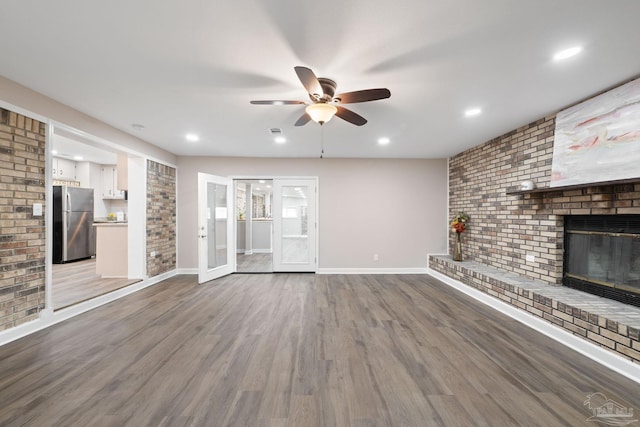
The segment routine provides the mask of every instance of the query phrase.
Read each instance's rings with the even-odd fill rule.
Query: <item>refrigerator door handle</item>
[[[66,205],[67,209],[65,211],[67,215],[66,214],[67,224],[67,230],[68,230],[70,226],[71,212],[72,211],[71,206],[71,197],[69,193],[67,191],[66,196]]]

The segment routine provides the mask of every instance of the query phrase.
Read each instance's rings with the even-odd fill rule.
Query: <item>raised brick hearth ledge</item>
[[[449,256],[430,255],[429,260],[429,268],[469,286],[500,299],[509,304],[554,324],[576,335],[584,338],[602,347],[615,352],[635,362],[640,364],[640,308],[603,298],[566,287],[552,285],[507,272],[473,261],[454,262]]]

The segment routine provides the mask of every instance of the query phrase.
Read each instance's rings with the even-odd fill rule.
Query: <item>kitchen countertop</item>
[[[94,224],[99,223],[127,223],[128,221],[126,220],[122,221],[110,220],[106,217],[96,217],[98,218],[94,218],[93,222]]]
[[[94,221],[92,226],[124,226],[128,225],[128,221]]]

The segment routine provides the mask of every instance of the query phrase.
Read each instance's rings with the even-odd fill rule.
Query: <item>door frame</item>
[[[315,196],[316,239],[315,240],[315,268],[313,272],[317,274],[320,262],[320,237],[320,213],[319,195],[320,191],[319,187],[320,183],[319,176],[283,175],[229,175],[228,178],[235,180],[285,180],[314,180],[316,189]],[[236,222],[234,219],[233,224],[233,230],[234,246],[237,239],[237,231]],[[236,199],[235,186],[234,184],[233,201],[233,211],[234,217],[236,210]],[[237,267],[235,264],[235,253],[234,256],[234,273]]]

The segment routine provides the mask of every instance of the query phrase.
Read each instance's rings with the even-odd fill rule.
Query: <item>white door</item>
[[[235,241],[233,233],[232,179],[202,173],[198,173],[198,242],[199,270],[199,283],[209,281],[234,272],[235,262]]]
[[[274,271],[299,272],[313,272],[317,271],[316,244],[317,225],[316,220],[316,199],[317,195],[315,179],[275,179],[273,186],[273,225],[274,229],[273,244],[273,265]]]

